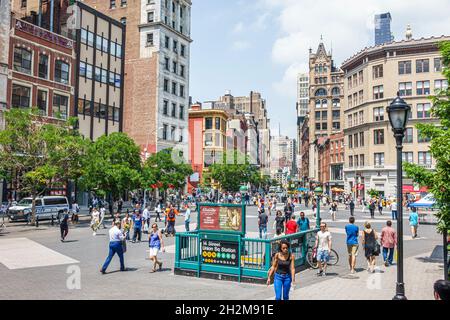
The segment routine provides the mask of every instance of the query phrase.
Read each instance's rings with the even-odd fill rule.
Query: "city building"
[[[296,150],[298,162],[297,169],[298,170],[297,175],[302,171],[301,152],[302,145],[301,132],[301,127],[308,112],[309,102],[309,74],[303,73],[298,75],[297,80],[297,101],[296,105],[297,115],[297,150]]]
[[[271,176],[276,180],[276,175],[280,172],[287,173],[287,177],[294,178],[292,175],[295,174],[296,164],[296,143],[295,139],[291,139],[286,136],[276,136],[272,137],[270,151],[271,149],[271,162],[270,166],[271,170]]]
[[[191,193],[194,189],[199,187],[199,184],[203,182],[209,183],[214,182],[210,180],[204,181],[204,173],[208,171],[208,167],[216,163],[223,163],[225,153],[227,150],[227,144],[235,142],[227,138],[227,122],[229,118],[228,114],[224,110],[210,109],[203,110],[201,104],[194,104],[189,110],[189,155],[190,161],[194,174],[188,178],[188,192]],[[231,148],[235,147],[231,144]]]
[[[310,149],[309,130],[309,115],[307,114],[304,120],[300,126],[300,136],[301,134],[300,140],[301,142],[299,143],[300,147],[300,154],[301,170],[299,178],[302,182],[302,186],[305,187],[309,184],[309,164],[310,160],[309,153]]]
[[[191,0],[140,0],[129,1],[123,0],[84,0],[85,3],[108,16],[123,23],[126,27],[125,61],[124,130],[146,153],[154,153],[167,148],[176,147],[185,150],[187,155],[187,144],[189,96],[189,87],[191,28]]]
[[[124,100],[125,36],[125,25],[97,11],[81,2],[75,2],[79,9],[80,29],[77,30],[77,40],[76,51],[77,63],[75,100],[77,104],[76,113],[79,120],[79,131],[86,137],[96,141],[100,136],[123,131]]]
[[[309,146],[309,156],[308,167],[309,180],[313,181],[318,179],[318,164],[317,147],[316,142],[319,137],[326,137],[341,132],[343,128],[343,113],[341,109],[341,103],[343,99],[343,91],[344,87],[343,80],[343,71],[335,67],[331,53],[327,53],[323,42],[320,42],[316,53],[312,53],[312,49],[310,49],[309,60]],[[303,166],[302,170],[306,170]]]
[[[394,38],[391,31],[391,23],[392,19],[391,15],[389,12],[381,14],[376,14],[375,16],[374,23],[375,29],[374,27],[375,33],[375,45],[381,45],[385,43],[388,43],[394,40]]]
[[[329,195],[334,197],[338,192],[335,190],[344,190],[344,178],[343,174],[344,154],[344,136],[342,131],[341,133],[335,134],[328,137],[322,137],[318,138],[316,143],[318,152],[318,176],[319,180],[323,185],[324,192]]]
[[[415,163],[430,169],[435,169],[435,162],[429,150],[430,144],[426,138],[422,137],[415,126],[418,123],[439,124],[438,119],[432,118],[430,111],[432,103],[429,97],[439,90],[448,88],[448,82],[442,74],[442,59],[437,45],[439,41],[450,40],[448,36],[405,40],[363,49],[343,63],[342,68],[345,72],[344,98],[345,114],[345,163],[344,167],[345,179],[345,190],[352,193],[356,196],[367,197],[367,191],[373,189],[386,196],[396,195],[396,153],[395,142],[386,110],[387,106],[394,100],[398,93],[412,107],[403,145],[403,161]],[[404,179],[404,192],[413,189],[412,180]]]

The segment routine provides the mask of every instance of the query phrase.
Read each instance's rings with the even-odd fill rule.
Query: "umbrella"
[[[436,201],[431,193],[420,200],[413,203],[409,204],[409,207],[420,208],[431,208],[435,206],[436,202]]]

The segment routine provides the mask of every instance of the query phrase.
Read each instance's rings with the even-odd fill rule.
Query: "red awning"
[[[364,190],[364,185],[362,184],[358,184],[357,189],[358,190]]]
[[[402,191],[404,192],[402,193],[419,192],[428,192],[428,188],[426,187],[421,187],[415,191],[414,186],[410,185],[404,185]]]

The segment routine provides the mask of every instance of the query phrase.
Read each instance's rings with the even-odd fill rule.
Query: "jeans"
[[[109,254],[101,270],[105,272],[109,265],[114,255],[117,253],[119,257],[120,261],[120,269],[121,271],[125,270],[124,261],[124,257],[123,252],[122,243],[118,241],[114,241],[116,242],[110,242],[109,247]]]
[[[136,240],[137,237],[138,241],[141,241],[141,234],[142,232],[140,227],[136,228],[135,226],[133,236],[133,241],[137,241]]]
[[[397,212],[398,211],[394,210],[390,213],[392,214],[392,218],[393,220],[397,220]]]
[[[350,208],[350,212],[351,216],[354,216],[354,208]]]
[[[291,275],[287,274],[283,275],[278,273],[275,273],[274,282],[275,296],[276,294],[276,300],[282,300],[282,294],[283,296],[283,300],[289,300],[289,293],[292,281]]]
[[[60,225],[61,237],[64,240],[68,233],[68,226],[66,225]]]
[[[383,247],[383,259],[384,261],[388,261],[388,263],[392,265],[393,264],[393,260],[394,252],[395,248],[387,248]],[[389,251],[389,256],[388,254]]]
[[[185,221],[185,228],[186,232],[189,232],[190,230],[189,222],[190,223],[189,221]]]
[[[265,238],[263,239],[267,239],[267,226],[259,226],[259,235],[260,239]]]
[[[167,229],[167,233],[170,234],[176,235],[175,234],[175,221],[168,221]]]

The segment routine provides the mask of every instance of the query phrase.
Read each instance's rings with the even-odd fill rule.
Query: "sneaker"
[[[100,273],[104,275],[105,274],[106,274],[105,270],[101,269],[100,268]]]
[[[96,236],[96,232],[93,232],[93,236]]]
[[[326,277],[326,272],[323,272],[322,275],[322,277]]]
[[[386,260],[384,264],[386,268],[387,267],[389,266],[389,262],[387,261]]]
[[[322,275],[322,271],[318,271],[317,274],[317,276],[321,276]]]
[[[351,270],[350,274],[355,274],[355,270]]]

